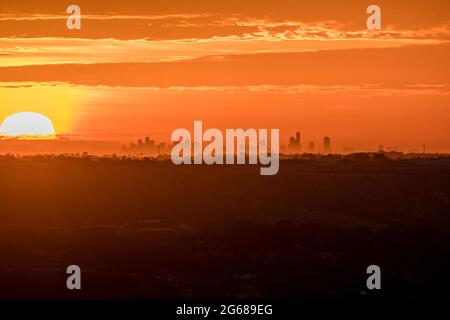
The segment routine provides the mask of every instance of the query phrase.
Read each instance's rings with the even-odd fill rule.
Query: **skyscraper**
[[[323,139],[323,149],[324,153],[330,153],[331,151],[331,141],[330,137],[326,136]]]
[[[290,137],[290,142],[288,148],[291,153],[299,153],[301,150],[300,136],[300,132],[296,132],[296,133],[295,137]]]
[[[145,151],[145,147],[144,143],[142,139],[139,139],[138,142],[138,152],[144,153],[143,152]]]
[[[295,138],[294,137],[290,137],[289,148],[290,150],[295,144]]]

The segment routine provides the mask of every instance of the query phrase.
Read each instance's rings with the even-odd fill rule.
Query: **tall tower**
[[[298,153],[301,151],[300,136],[300,132],[296,132],[295,137],[290,137],[289,141],[289,145],[288,148],[291,153]]]
[[[300,132],[296,132],[296,141],[299,145],[300,143]]]
[[[326,136],[323,139],[323,149],[324,153],[330,153],[331,151],[331,141],[330,137]]]

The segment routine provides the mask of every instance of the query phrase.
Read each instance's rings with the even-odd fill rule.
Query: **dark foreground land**
[[[444,157],[390,160],[383,157],[368,160],[363,156],[304,158],[282,161],[277,176],[259,176],[259,166],[174,166],[170,161],[75,157],[38,157],[18,158],[0,155],[0,298],[83,298],[87,299],[122,298],[164,299],[169,298],[387,298],[450,298],[450,159]],[[366,289],[366,267],[372,264],[380,265],[382,273],[382,290],[374,292]],[[66,267],[73,264],[82,268],[82,291],[66,290]]]

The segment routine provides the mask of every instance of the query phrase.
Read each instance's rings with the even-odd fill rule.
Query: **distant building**
[[[295,137],[290,137],[289,143],[288,147],[289,147],[290,150],[296,143]]]
[[[140,139],[135,143],[130,143],[127,147],[126,145],[122,147],[122,152],[127,154],[134,155],[157,156],[161,154],[166,154],[168,149],[165,143],[160,143],[156,145],[154,140],[151,140],[150,137],[145,137],[145,140]]]
[[[158,154],[165,154],[166,152],[166,144],[164,143],[160,143],[158,146]]]
[[[294,153],[298,153],[301,151],[301,147],[300,132],[296,132],[296,133],[295,137],[290,137],[290,142],[288,148],[289,152]]]
[[[323,138],[323,149],[324,153],[330,153],[331,151],[331,141],[330,137],[327,136]]]
[[[308,148],[308,152],[313,153],[314,153],[315,149],[315,145],[314,142],[310,142]]]
[[[139,139],[138,142],[138,152],[142,153],[145,152],[145,147],[144,143],[142,139]]]

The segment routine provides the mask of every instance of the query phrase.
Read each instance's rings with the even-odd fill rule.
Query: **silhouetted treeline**
[[[385,157],[366,157],[362,156],[337,156],[307,157],[281,161],[278,176],[259,176],[259,166],[175,166],[169,160],[151,159],[76,157],[0,157],[0,298],[283,298],[406,298],[429,297],[450,298],[448,291],[450,259],[450,160],[444,157],[391,160]],[[65,268],[71,264],[79,264],[83,271],[83,291],[70,293],[65,286]],[[371,292],[366,289],[366,269],[371,263],[382,267],[382,292]]]

